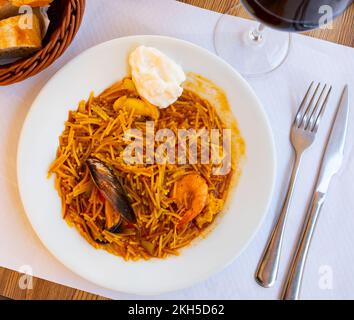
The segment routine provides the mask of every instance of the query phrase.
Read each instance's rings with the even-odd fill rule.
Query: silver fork
[[[314,82],[312,82],[308,89],[306,94],[299,108],[292,126],[290,138],[295,154],[295,160],[286,197],[282,209],[260,260],[255,276],[258,283],[262,286],[267,288],[273,286],[276,280],[278,271],[282,244],[288,210],[290,205],[297,176],[303,153],[314,141],[332,89],[326,83],[320,91],[321,83],[318,83],[308,104],[307,102],[311,93]]]

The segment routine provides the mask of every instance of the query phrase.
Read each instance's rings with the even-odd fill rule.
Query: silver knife
[[[337,110],[336,115],[322,160],[321,166],[312,198],[298,244],[291,263],[283,290],[281,298],[285,300],[297,300],[299,296],[301,284],[306,258],[308,253],[311,240],[319,214],[323,205],[331,180],[335,174],[339,171],[343,161],[345,141],[348,127],[349,112],[348,89],[347,84],[343,91]]]

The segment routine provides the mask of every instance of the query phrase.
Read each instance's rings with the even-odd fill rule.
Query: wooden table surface
[[[20,289],[19,284],[21,274],[4,268],[0,268],[0,296],[2,296],[13,299],[77,299],[100,300],[104,298],[84,292],[56,284],[41,279],[35,278],[33,280],[33,288],[25,290]],[[354,4],[334,23],[333,29],[329,30],[317,30],[307,33],[308,35],[348,46],[354,47]],[[179,0],[182,2],[208,9],[220,12],[224,12],[236,1],[232,0]]]

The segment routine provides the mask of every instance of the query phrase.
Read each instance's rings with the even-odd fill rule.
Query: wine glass
[[[291,32],[301,32],[324,26],[329,23],[336,17],[342,13],[354,0],[304,0],[300,1],[290,0],[241,0],[239,1],[234,1],[231,7],[219,20],[215,28],[214,37],[214,44],[217,54],[226,60],[237,70],[245,76],[254,76],[268,73],[276,69],[283,64],[287,57],[291,46]],[[242,21],[234,19],[234,16],[249,18],[250,15],[260,21],[258,22],[242,19]]]

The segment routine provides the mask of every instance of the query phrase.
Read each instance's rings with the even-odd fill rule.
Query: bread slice
[[[19,11],[19,9],[18,7],[13,5],[11,1],[12,0],[0,0],[0,20],[17,15],[18,15]]]
[[[39,20],[36,15],[32,14],[25,14],[16,16],[0,21],[0,59],[4,59],[19,58],[26,57],[41,49],[41,33],[40,24]],[[25,21],[29,21],[32,19],[32,28],[26,28]]]

